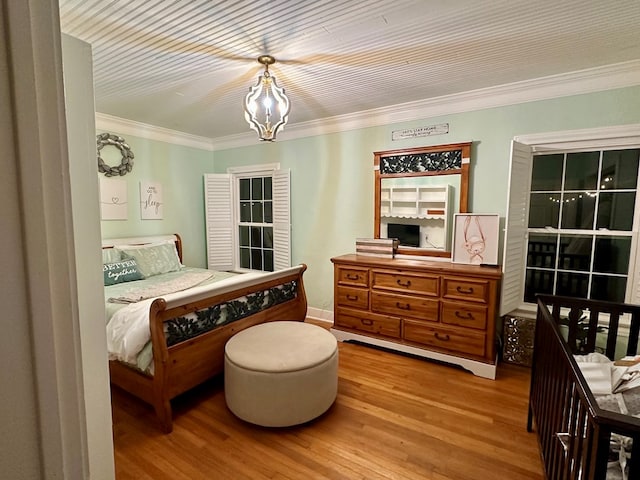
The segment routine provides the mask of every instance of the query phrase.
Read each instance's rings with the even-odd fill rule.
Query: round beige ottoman
[[[253,424],[270,427],[281,427],[301,424],[322,415],[334,402],[337,394],[337,384],[338,352],[336,339],[330,332],[316,325],[291,321],[276,321],[250,327],[233,336],[225,345],[225,364],[224,373],[226,406],[238,417]]]

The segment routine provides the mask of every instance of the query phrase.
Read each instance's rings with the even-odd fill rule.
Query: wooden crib
[[[546,477],[553,480],[560,479],[602,480],[608,478],[620,478],[608,473],[608,463],[612,445],[620,435],[632,439],[631,457],[628,461],[626,478],[630,480],[640,479],[640,419],[600,408],[577,364],[574,355],[595,352],[598,334],[605,354],[609,359],[614,360],[616,348],[624,355],[637,355],[640,326],[640,306],[554,296],[538,296],[538,303],[527,429],[532,432],[534,425],[537,433]],[[622,318],[631,318],[628,337],[619,329]]]

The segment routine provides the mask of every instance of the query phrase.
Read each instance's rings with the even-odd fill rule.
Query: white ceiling
[[[216,139],[250,132],[242,110],[242,100],[262,69],[256,58],[264,53],[274,56],[278,62],[269,69],[291,99],[290,125],[481,89],[640,59],[640,0],[295,0],[213,1],[209,0],[59,0],[62,31],[90,43],[93,49],[96,110],[101,113],[203,137]],[[278,136],[285,139],[287,129]]]

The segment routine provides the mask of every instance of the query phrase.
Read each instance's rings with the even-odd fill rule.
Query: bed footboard
[[[612,360],[618,337],[618,321],[623,314],[630,314],[632,318],[631,334],[626,346],[626,353],[636,355],[640,307],[550,296],[539,296],[538,303],[527,429],[531,432],[535,424],[545,472],[548,479],[583,479],[604,480],[607,476],[607,470],[611,446],[619,443],[621,436],[632,440],[631,458],[628,462],[628,479],[640,478],[640,419],[601,409],[589,388],[574,358],[574,353],[586,354],[594,351],[597,327],[607,320],[608,324],[606,354]],[[579,317],[584,311],[589,313],[589,327],[586,337],[580,335],[576,329]],[[560,330],[561,312],[566,312],[569,328],[565,338]],[[579,345],[578,338],[584,338],[584,342]]]
[[[292,268],[231,283],[211,290],[197,289],[179,298],[155,299],[150,308],[150,325],[153,356],[153,376],[116,361],[110,361],[111,382],[145,401],[153,406],[163,432],[172,432],[172,418],[171,399],[221,373],[224,365],[224,347],[228,339],[236,333],[251,326],[269,321],[284,320],[304,321],[307,309],[306,295],[302,277],[307,265],[301,265]],[[187,322],[178,322],[191,313],[191,319]]]

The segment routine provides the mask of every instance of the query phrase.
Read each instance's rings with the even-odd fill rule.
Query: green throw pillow
[[[102,263],[105,264],[118,262],[122,260],[121,256],[121,252],[113,248],[102,248]]]
[[[175,242],[143,245],[137,246],[116,246],[115,249],[121,251],[123,260],[131,258],[135,260],[141,273],[146,277],[180,270],[182,266],[176,250]]]
[[[144,279],[144,277],[138,268],[136,261],[133,259],[129,259],[118,262],[103,264],[104,285],[107,286],[125,282]]]

